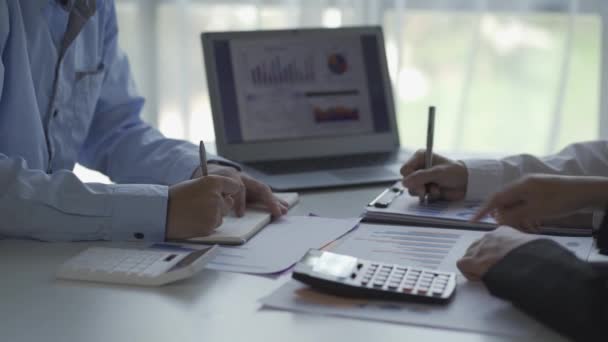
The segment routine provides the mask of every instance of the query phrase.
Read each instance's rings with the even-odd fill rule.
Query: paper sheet
[[[320,248],[338,238],[354,228],[358,223],[360,219],[335,219],[307,216],[286,216],[270,224],[243,246],[233,247],[221,247],[218,256],[211,261],[207,267],[215,270],[261,274],[267,274],[280,272],[295,264],[310,248]]]
[[[445,306],[408,303],[369,301],[347,299],[326,295],[312,290],[293,279],[261,301],[266,307],[278,309],[399,323],[451,329],[517,337],[528,336],[547,330],[538,323],[508,303],[490,295],[482,283],[466,281],[462,275],[458,273],[458,286],[453,300]],[[362,258],[387,262],[423,266],[429,268],[458,272],[455,264],[458,259],[472,242],[483,235],[483,232],[433,228],[362,224],[358,229],[332,247],[332,251]],[[591,238],[585,237],[549,237],[570,249],[585,260],[589,254],[592,243]]]

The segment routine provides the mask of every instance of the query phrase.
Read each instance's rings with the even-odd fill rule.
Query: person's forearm
[[[608,332],[607,319],[608,291],[604,279],[590,266],[575,256],[565,248],[550,240],[541,239],[530,242],[513,250],[487,272],[483,277],[484,282],[492,294],[510,301],[516,306],[548,326],[577,341],[602,341]]]
[[[607,207],[608,201],[608,177],[600,177],[593,176],[589,177],[580,177],[580,184],[581,198],[586,199],[586,203],[585,207],[591,208],[595,210],[602,210]]]

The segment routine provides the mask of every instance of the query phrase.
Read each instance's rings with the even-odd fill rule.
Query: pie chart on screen
[[[348,64],[346,59],[343,55],[338,53],[333,53],[335,54],[331,54],[328,58],[328,66],[330,70],[333,74],[340,75],[344,74],[348,69]]]

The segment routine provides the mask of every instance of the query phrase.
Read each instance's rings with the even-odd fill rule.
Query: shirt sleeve
[[[40,170],[28,168],[26,161],[21,158],[10,158],[0,153],[0,189],[3,189],[0,199],[0,236],[16,238],[30,238],[48,241],[106,240],[130,240],[163,241],[165,237],[165,220],[167,207],[167,187],[158,185],[128,185],[88,184],[81,182],[71,171],[61,170],[49,175]]]
[[[538,157],[527,154],[516,155],[497,160],[472,159],[463,161],[467,168],[468,172],[467,199],[480,200],[501,189],[506,185],[526,174],[537,173],[560,175],[587,176],[608,176],[608,140],[577,143],[570,145],[558,153],[544,157]]]
[[[483,280],[491,294],[512,302],[516,306],[539,321],[576,341],[604,341],[608,330],[608,289],[605,278],[597,271],[565,248],[550,240],[539,239],[520,246],[508,254],[484,275]]]

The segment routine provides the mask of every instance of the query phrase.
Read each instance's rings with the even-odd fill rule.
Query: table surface
[[[289,279],[289,274],[276,278],[206,270],[191,279],[159,288],[146,288],[55,280],[53,275],[59,265],[71,256],[91,245],[108,243],[47,243],[28,241],[2,240],[0,247],[0,340],[13,342],[26,341],[59,341],[63,342],[100,341],[265,341],[495,341],[510,340],[500,337],[404,325],[263,309],[258,301]],[[353,188],[324,190],[301,193],[301,201],[290,213],[299,214],[314,213],[321,216],[342,218],[359,216],[365,204],[382,190],[384,186],[366,186]],[[530,340],[562,340],[548,330]],[[110,243],[117,246],[125,243]]]

